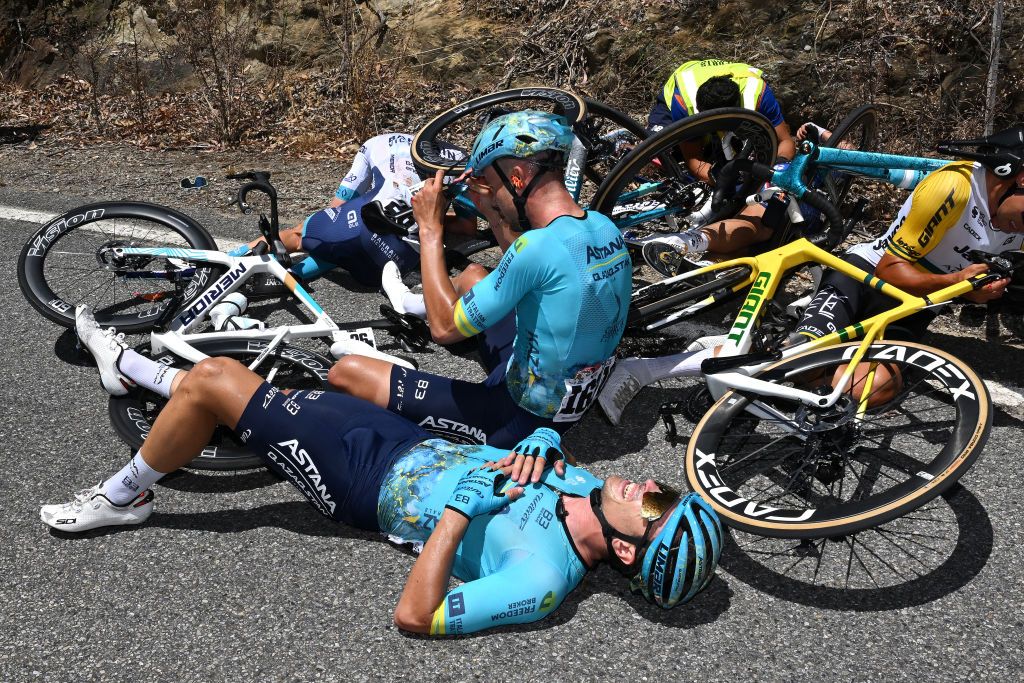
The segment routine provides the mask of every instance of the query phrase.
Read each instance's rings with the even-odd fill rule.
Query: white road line
[[[0,204],[0,220],[8,220],[44,224],[61,214],[26,209]],[[136,229],[128,223],[120,222],[107,222],[107,228],[103,230],[89,225],[84,226],[83,229],[95,232],[108,232],[112,229],[116,229],[128,236],[144,237],[165,239],[174,234],[170,231],[158,231],[150,228],[143,231]],[[218,247],[222,250],[231,250],[244,243],[238,241],[218,236],[213,236]]]

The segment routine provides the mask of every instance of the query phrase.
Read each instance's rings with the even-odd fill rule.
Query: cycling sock
[[[669,244],[684,253],[705,252],[709,249],[710,243],[708,236],[704,231],[697,229],[671,235],[661,238],[665,243]]]
[[[170,398],[172,384],[174,377],[182,370],[158,363],[130,349],[125,349],[118,360],[118,370],[133,382],[165,398]]]
[[[133,457],[121,470],[104,482],[100,492],[116,505],[123,505],[134,499],[140,492],[148,489],[166,474],[151,468],[144,460],[140,450]]]
[[[627,370],[644,386],[653,382],[670,378],[689,376],[700,376],[702,360],[715,356],[716,346],[714,348],[683,352],[665,357],[651,358],[624,359],[618,362],[627,364]]]
[[[424,296],[421,294],[416,294],[411,292],[407,292],[402,295],[402,304],[406,314],[407,313],[422,318],[426,318],[427,314],[426,312]]]
[[[410,314],[426,319],[426,311],[424,298],[422,294],[413,294],[402,280],[399,268],[394,262],[389,262],[383,267],[381,283],[385,294],[397,312]]]

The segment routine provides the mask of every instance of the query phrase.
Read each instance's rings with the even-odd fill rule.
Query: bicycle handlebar
[[[289,267],[291,262],[289,254],[280,239],[277,197],[277,191],[270,182],[271,172],[251,170],[227,175],[228,179],[250,181],[243,184],[237,191],[236,198],[232,203],[238,205],[243,214],[249,215],[253,210],[246,201],[250,192],[257,191],[266,194],[270,200],[270,219],[261,213],[259,224],[260,232],[271,246],[276,257],[285,267]]]

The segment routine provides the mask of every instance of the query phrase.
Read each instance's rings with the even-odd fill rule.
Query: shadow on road
[[[754,588],[778,598],[814,607],[850,611],[885,611],[920,605],[939,599],[967,585],[985,567],[993,547],[993,530],[990,518],[978,498],[958,484],[940,497],[903,517],[875,529],[838,539],[823,539],[807,542],[785,539],[769,539],[732,530],[719,567]]]

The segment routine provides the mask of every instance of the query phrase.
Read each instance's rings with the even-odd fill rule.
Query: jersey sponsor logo
[[[976,239],[979,240],[981,239],[981,236],[972,228],[968,222],[964,222],[962,228],[969,234]]]
[[[325,208],[324,212],[332,222],[336,222],[337,219],[340,214],[336,209],[332,208]]]
[[[567,164],[565,175],[565,184],[568,191],[574,193],[577,191],[580,183],[580,175],[581,167],[579,161],[574,158],[570,158]]]
[[[631,260],[623,258],[610,267],[591,274],[593,282],[597,283],[613,277],[627,268],[625,267],[631,264]]]
[[[528,238],[524,234],[517,239],[515,241],[512,246],[514,252],[517,253],[521,251],[529,242]]]
[[[322,514],[330,517],[335,510],[336,504],[323,481],[321,474],[307,451],[301,447],[297,439],[291,439],[270,446],[267,456],[280,467],[293,483]]]
[[[548,591],[543,597],[539,609],[542,613],[550,610],[553,608],[557,598],[557,594],[553,591]]]
[[[220,280],[183,314],[178,319],[181,325],[187,325],[194,320],[204,311],[228,289],[249,268],[242,262],[238,267],[222,276]]]
[[[534,597],[522,600],[508,603],[507,608],[501,612],[491,615],[492,622],[497,621],[511,617],[534,613],[537,609],[537,599]]]
[[[548,529],[552,520],[554,519],[554,515],[552,511],[544,509],[539,512],[536,520],[538,525],[539,526],[544,529]]]
[[[493,291],[497,292],[500,288],[514,258],[515,252],[513,252],[503,258],[499,264],[496,278],[493,287]]]
[[[358,213],[354,210],[349,210],[346,215],[347,225],[349,229],[356,229],[358,226]]]
[[[31,247],[28,252],[29,256],[40,257],[54,240],[68,229],[72,228],[87,220],[93,220],[103,217],[104,209],[95,209],[83,213],[61,219],[47,226],[45,232],[33,238]]]
[[[411,138],[401,134],[389,135],[387,142],[389,146],[392,146],[400,144],[411,144]]]
[[[615,255],[625,249],[623,238],[621,236],[604,246],[587,246],[587,262],[588,264],[595,260],[600,260],[608,258]]]
[[[466,608],[463,594],[461,591],[448,596],[448,613],[450,617],[460,616],[465,614]]]
[[[536,510],[543,496],[543,493],[538,492],[531,501],[526,510],[521,515],[519,523],[519,529],[524,530],[530,518]]]
[[[486,434],[482,429],[447,418],[427,416],[418,424],[432,432],[447,436],[451,440],[457,443],[472,444],[486,444]]]
[[[757,320],[766,288],[771,278],[771,272],[761,272],[755,280],[740,310],[727,338],[738,342],[747,328]]]
[[[935,229],[940,223],[955,207],[954,195],[955,188],[948,195],[941,205],[937,208],[935,213],[926,225],[921,235],[918,240],[920,246],[924,247],[930,242]]]

